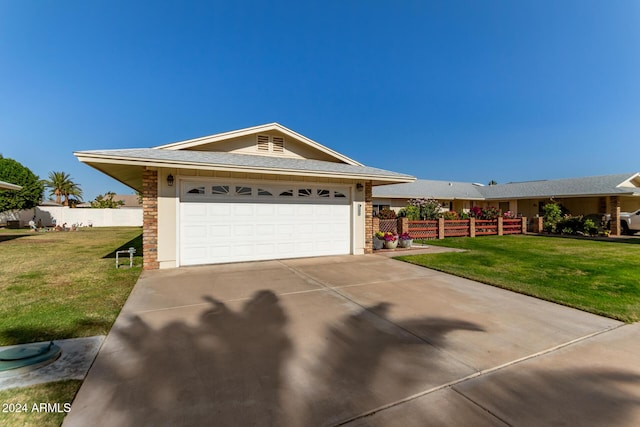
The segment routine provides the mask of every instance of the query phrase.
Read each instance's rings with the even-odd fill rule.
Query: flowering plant
[[[384,235],[384,240],[389,242],[393,242],[397,240],[398,236],[397,234],[390,232],[386,232]]]
[[[375,233],[375,237],[381,240],[384,240],[384,237],[385,233],[380,231],[378,231]]]
[[[506,219],[512,219],[516,218],[516,215],[510,211],[507,211],[503,213],[503,218]]]
[[[398,237],[402,240],[410,240],[414,239],[408,234],[410,233],[407,232],[403,233]]]

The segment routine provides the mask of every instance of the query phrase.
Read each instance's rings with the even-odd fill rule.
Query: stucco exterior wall
[[[285,141],[283,153],[275,153],[260,151],[257,148],[257,134],[239,137],[219,142],[194,147],[193,150],[204,151],[218,151],[243,154],[263,155],[275,155],[278,157],[283,157],[305,159],[312,159],[328,161],[337,161],[334,157],[320,151],[316,150],[309,146],[301,143],[277,131],[260,132],[259,135],[265,135],[271,137],[275,136],[284,137]]]

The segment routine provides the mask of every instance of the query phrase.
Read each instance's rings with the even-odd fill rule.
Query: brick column
[[[531,233],[542,233],[544,229],[543,226],[543,217],[535,217],[531,219],[530,229],[531,228]]]
[[[476,225],[475,223],[476,219],[475,217],[471,217],[469,220],[469,231],[470,237],[475,238],[476,236]]]
[[[609,196],[610,208],[610,213],[611,217],[610,220],[611,224],[610,229],[610,236],[620,236],[621,232],[620,221],[620,199],[616,196]]]
[[[497,230],[498,236],[502,236],[504,234],[503,227],[503,217],[498,217],[497,220]]]
[[[142,193],[143,201],[143,270],[159,269],[159,264],[157,260],[158,212],[158,205],[157,201],[158,189],[158,172],[145,167],[143,171],[143,189]]]
[[[522,220],[521,227],[521,233],[523,234],[527,234],[527,218],[525,217],[521,217],[521,222]]]
[[[397,233],[400,235],[404,233],[408,233],[409,231],[408,222],[408,218],[404,217],[401,217],[397,218]]]
[[[445,222],[444,218],[440,217],[438,220],[438,239],[444,239],[445,237]]]
[[[373,253],[373,237],[374,233],[373,218],[372,195],[372,182],[368,180],[365,184],[365,244],[364,251],[367,255]]]

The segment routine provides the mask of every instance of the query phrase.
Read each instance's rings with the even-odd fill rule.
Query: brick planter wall
[[[158,269],[159,265],[157,258],[158,230],[158,205],[157,201],[158,191],[158,176],[157,171],[145,168],[143,172],[143,232],[143,270],[149,270]]]

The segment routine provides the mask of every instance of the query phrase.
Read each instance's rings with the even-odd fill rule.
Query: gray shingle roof
[[[597,176],[577,178],[535,181],[512,183],[482,187],[481,192],[487,199],[510,198],[524,198],[539,197],[543,196],[547,197],[604,195],[637,193],[640,189],[628,187],[617,187],[622,183],[636,174],[615,174],[613,175]]]
[[[276,157],[220,152],[142,148],[141,149],[92,150],[77,152],[76,155],[102,156],[110,158],[148,162],[166,163],[167,165],[186,164],[213,166],[233,166],[243,168],[265,169],[275,171],[284,170],[291,170],[303,172],[317,172],[343,175],[388,178],[397,178],[401,180],[410,180],[415,178],[409,175],[371,167],[316,160]]]
[[[418,180],[409,183],[385,185],[373,188],[373,196],[383,198],[404,198],[408,199],[413,198],[429,197],[437,199],[476,199],[480,200],[485,197],[479,191],[482,187],[470,183],[446,181],[426,180]]]
[[[620,184],[637,174],[631,173],[589,177],[509,183],[490,186],[482,186],[469,183],[427,180],[417,180],[411,183],[388,185],[374,188],[372,196],[382,198],[387,197],[402,198],[432,197],[438,199],[472,199],[489,200],[548,197],[590,196],[624,194],[636,194],[640,196],[640,187],[619,187]]]

